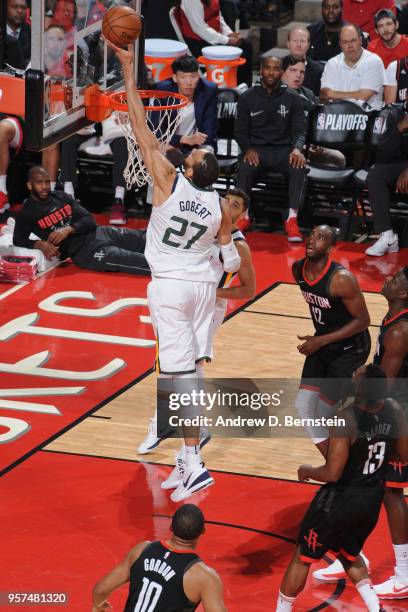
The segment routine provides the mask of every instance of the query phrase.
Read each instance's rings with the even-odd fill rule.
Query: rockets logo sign
[[[6,289],[0,296],[0,345],[1,349],[0,366],[1,377],[0,400],[0,474],[5,472],[23,457],[41,446],[77,421],[91,414],[124,388],[151,370],[154,360],[155,339],[146,301],[147,277],[134,277],[130,283],[127,275],[100,274],[75,268],[75,289],[72,289],[73,266],[52,270],[29,284]]]

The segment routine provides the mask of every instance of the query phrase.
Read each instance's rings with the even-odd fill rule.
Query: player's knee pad
[[[299,389],[295,402],[295,406],[301,419],[305,419],[304,426],[314,444],[318,444],[324,441],[328,438],[328,430],[314,423],[317,417],[317,406],[319,399],[319,392],[307,389]]]
[[[295,400],[295,406],[301,418],[314,418],[316,413],[316,406],[318,399],[318,391],[313,391],[308,389],[304,389],[300,388]]]

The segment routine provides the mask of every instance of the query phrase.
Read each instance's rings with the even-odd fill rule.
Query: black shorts
[[[298,539],[301,560],[308,563],[319,561],[329,550],[342,555],[349,561],[353,561],[361,551],[366,540],[375,527],[378,520],[384,493],[384,487],[380,484],[376,484],[370,487],[351,487],[343,491],[338,491],[333,485],[329,484],[320,488],[308,509],[300,527]]]
[[[386,469],[385,476],[385,486],[391,488],[395,488],[402,489],[408,487],[408,462],[396,461],[389,461]]]
[[[365,331],[343,341],[330,344],[322,348],[315,353],[306,357],[303,368],[300,388],[317,390],[328,403],[333,404],[340,400],[344,392],[344,383],[341,379],[350,379],[356,369],[365,363],[369,355],[371,347],[371,341],[369,333]]]

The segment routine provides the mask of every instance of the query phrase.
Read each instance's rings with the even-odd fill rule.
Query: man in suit
[[[26,17],[27,5],[26,0],[8,0],[7,5],[7,21],[6,50],[5,59],[6,63],[19,70],[25,70],[31,59],[31,32],[30,27],[26,21]]]
[[[181,111],[181,118],[180,123],[167,148],[167,156],[175,166],[180,166],[184,158],[194,148],[207,148],[214,152],[216,146],[217,124],[217,86],[210,82],[200,77],[198,61],[193,57],[185,56],[175,60],[172,65],[173,74],[172,79],[162,81],[157,84],[157,89],[182,94],[188,98],[188,103]]]

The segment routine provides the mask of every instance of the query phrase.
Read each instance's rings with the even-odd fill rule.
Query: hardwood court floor
[[[277,378],[300,377],[304,357],[297,352],[298,336],[313,333],[308,309],[296,285],[279,282],[263,296],[227,320],[219,330],[215,343],[215,359],[213,364],[207,367],[208,376],[216,378]],[[154,409],[156,384],[155,373],[146,378],[95,413],[93,418],[89,418],[45,448],[50,450],[125,459],[142,460],[162,464],[174,464],[174,455],[180,444],[178,440],[168,440],[161,444],[157,451],[144,457],[137,455],[136,448],[145,436],[149,419]],[[318,461],[319,454],[308,438],[228,439],[215,437],[202,453],[209,468],[237,473],[295,479],[299,464]],[[381,295],[366,292],[365,296],[373,324],[370,330],[374,348],[379,324],[385,311],[385,300]]]
[[[134,450],[144,435],[155,400],[155,378],[147,373],[154,357],[153,336],[145,302],[147,278],[82,272],[72,265],[62,266],[24,287],[0,292],[0,335],[2,386],[0,393],[0,435],[4,436],[13,422],[26,426],[20,437],[2,445],[0,460],[0,496],[7,502],[0,505],[1,577],[7,577],[0,590],[69,591],[71,612],[88,612],[93,583],[119,561],[134,542],[166,536],[174,505],[159,485],[171,469],[159,464],[172,463],[177,441],[165,441],[156,454],[139,458]],[[296,481],[297,464],[309,461],[316,464],[320,459],[308,439],[240,440],[215,439],[203,453],[216,478],[215,485],[190,499],[201,506],[205,515],[207,531],[198,553],[223,576],[228,611],[262,612],[272,609],[281,578],[291,555],[299,522],[317,486]],[[228,320],[217,333],[215,363],[208,369],[212,376],[299,376],[303,360],[296,350],[296,335],[313,331],[307,308],[291,278],[290,265],[304,254],[303,246],[289,246],[284,236],[256,233],[248,235],[255,263],[259,298]],[[356,273],[363,290],[378,292],[386,276],[408,263],[408,251],[371,261],[363,255],[364,245],[339,244],[333,257]],[[351,612],[364,610],[353,588],[341,580],[334,585],[312,586],[310,579],[296,609],[301,612],[328,608]],[[367,544],[367,552],[373,563],[373,579],[378,583],[391,575],[394,560],[384,515]],[[386,307],[379,295],[367,294],[374,325],[378,323]],[[116,610],[124,609],[125,589],[111,598]],[[406,604],[385,606],[388,612],[401,612]],[[138,459],[154,460],[159,466]],[[35,609],[46,612],[50,606]],[[22,612],[32,610],[21,605]]]

